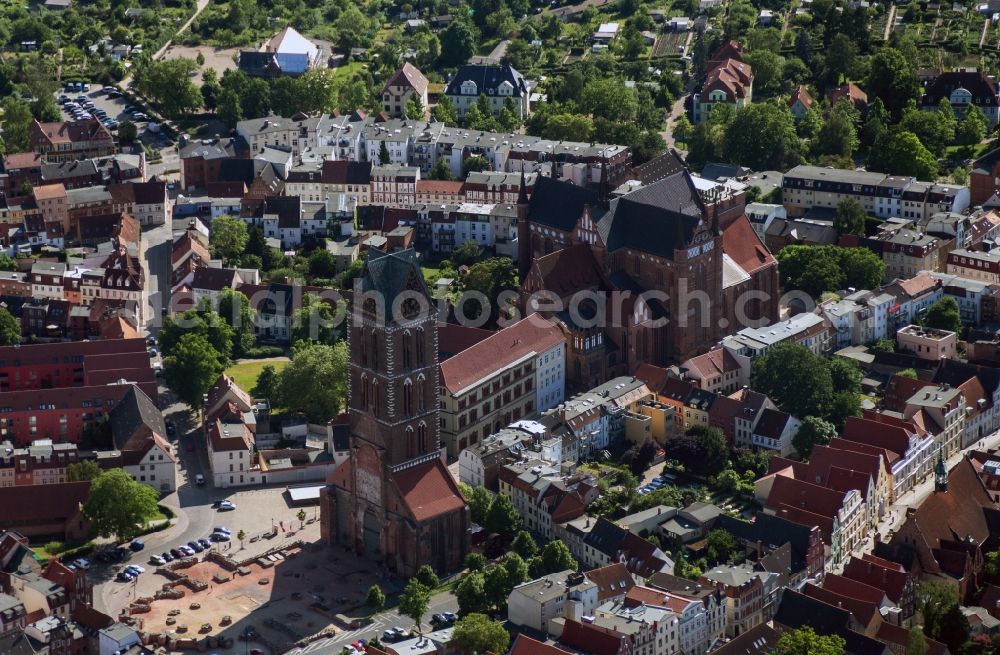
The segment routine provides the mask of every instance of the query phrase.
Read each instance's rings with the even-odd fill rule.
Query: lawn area
[[[272,365],[279,372],[287,365],[288,359],[283,360],[271,360],[249,361],[235,364],[227,369],[225,373],[234,379],[239,386],[248,393],[255,387],[258,377],[265,366]]]
[[[350,62],[338,67],[334,69],[335,78],[340,77],[349,77],[354,73],[359,71],[365,67],[364,63],[357,61],[350,61]]]

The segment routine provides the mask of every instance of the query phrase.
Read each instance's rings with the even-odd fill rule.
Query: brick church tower
[[[350,458],[332,473],[321,503],[323,536],[330,542],[347,546],[407,577],[425,563],[442,572],[459,569],[468,550],[469,511],[457,485],[443,463],[439,438],[437,328],[436,313],[413,250],[387,254],[372,250],[355,291],[354,305],[349,318],[349,392]]]

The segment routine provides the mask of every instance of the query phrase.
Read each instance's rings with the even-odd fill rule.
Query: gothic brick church
[[[524,220],[519,221],[519,268],[525,312],[541,311],[559,320],[568,336],[566,371],[570,388],[589,389],[613,376],[631,373],[640,362],[661,365],[679,362],[707,350],[725,336],[760,319],[768,323],[777,319],[779,294],[777,262],[756,235],[745,213],[745,194],[738,188],[692,176],[678,157],[668,153],[657,164],[656,178],[608,201],[590,189],[541,176],[537,179]],[[587,298],[572,310],[548,311],[530,296],[542,290],[559,297],[566,305],[571,298]]]
[[[412,576],[420,565],[429,564],[439,571],[459,570],[469,549],[469,511],[456,483],[442,461],[439,443],[438,394],[439,373],[436,313],[413,250],[385,254],[373,249],[369,254],[355,298],[357,305],[348,318],[350,457],[332,473],[321,499],[321,531],[328,543],[342,545],[381,563],[402,576]]]

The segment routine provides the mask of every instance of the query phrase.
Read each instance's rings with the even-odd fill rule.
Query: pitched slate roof
[[[409,289],[421,293],[429,299],[430,295],[417,260],[417,253],[411,248],[399,252],[387,253],[374,249],[370,249],[360,281],[361,292],[374,291],[380,293],[389,308],[391,302],[403,292]],[[409,283],[411,279],[415,281],[417,289],[410,289]]]
[[[571,231],[587,208],[598,211],[598,195],[590,190],[565,181],[558,181],[546,176],[540,176],[536,179],[534,190],[529,203],[528,216],[529,221],[566,232]]]
[[[448,95],[461,95],[461,85],[467,81],[475,82],[477,90],[477,95],[488,94],[489,89],[496,90],[506,81],[513,87],[512,97],[520,97],[528,93],[527,85],[523,76],[518,71],[508,64],[502,65],[478,64],[466,64],[460,68],[449,82],[444,93]]]
[[[920,101],[922,105],[937,105],[941,99],[950,98],[953,91],[962,88],[970,92],[975,106],[997,106],[1000,102],[998,98],[997,82],[995,78],[975,69],[963,69],[963,70],[944,72],[928,85],[923,96]]]
[[[114,445],[117,450],[125,450],[128,443],[131,439],[142,432],[148,431],[150,435],[155,434],[162,437],[166,435],[165,424],[162,413],[152,400],[135,385],[131,385],[125,395],[117,404],[111,412],[109,418]]]
[[[705,208],[689,174],[682,171],[612,200],[608,211],[598,222],[597,227],[609,251],[625,248],[636,250],[669,259],[673,258],[674,250],[684,248],[690,240],[701,221]]]

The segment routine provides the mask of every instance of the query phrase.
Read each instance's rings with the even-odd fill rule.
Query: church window
[[[410,416],[413,412],[413,383],[408,379],[404,382],[403,389],[403,412],[405,416]]]
[[[418,426],[417,431],[417,435],[418,447],[420,452],[424,452],[427,450],[426,435],[426,424],[422,422]]]
[[[418,366],[421,366],[425,365],[424,338],[424,331],[421,327],[416,330],[416,361]]]
[[[403,333],[402,340],[403,344],[403,366],[404,370],[409,370],[412,365],[412,355],[411,351],[412,345],[411,332],[408,330]]]
[[[369,346],[371,362],[370,367],[374,369],[378,369],[378,345],[377,334],[373,330],[370,336],[370,346]]]

